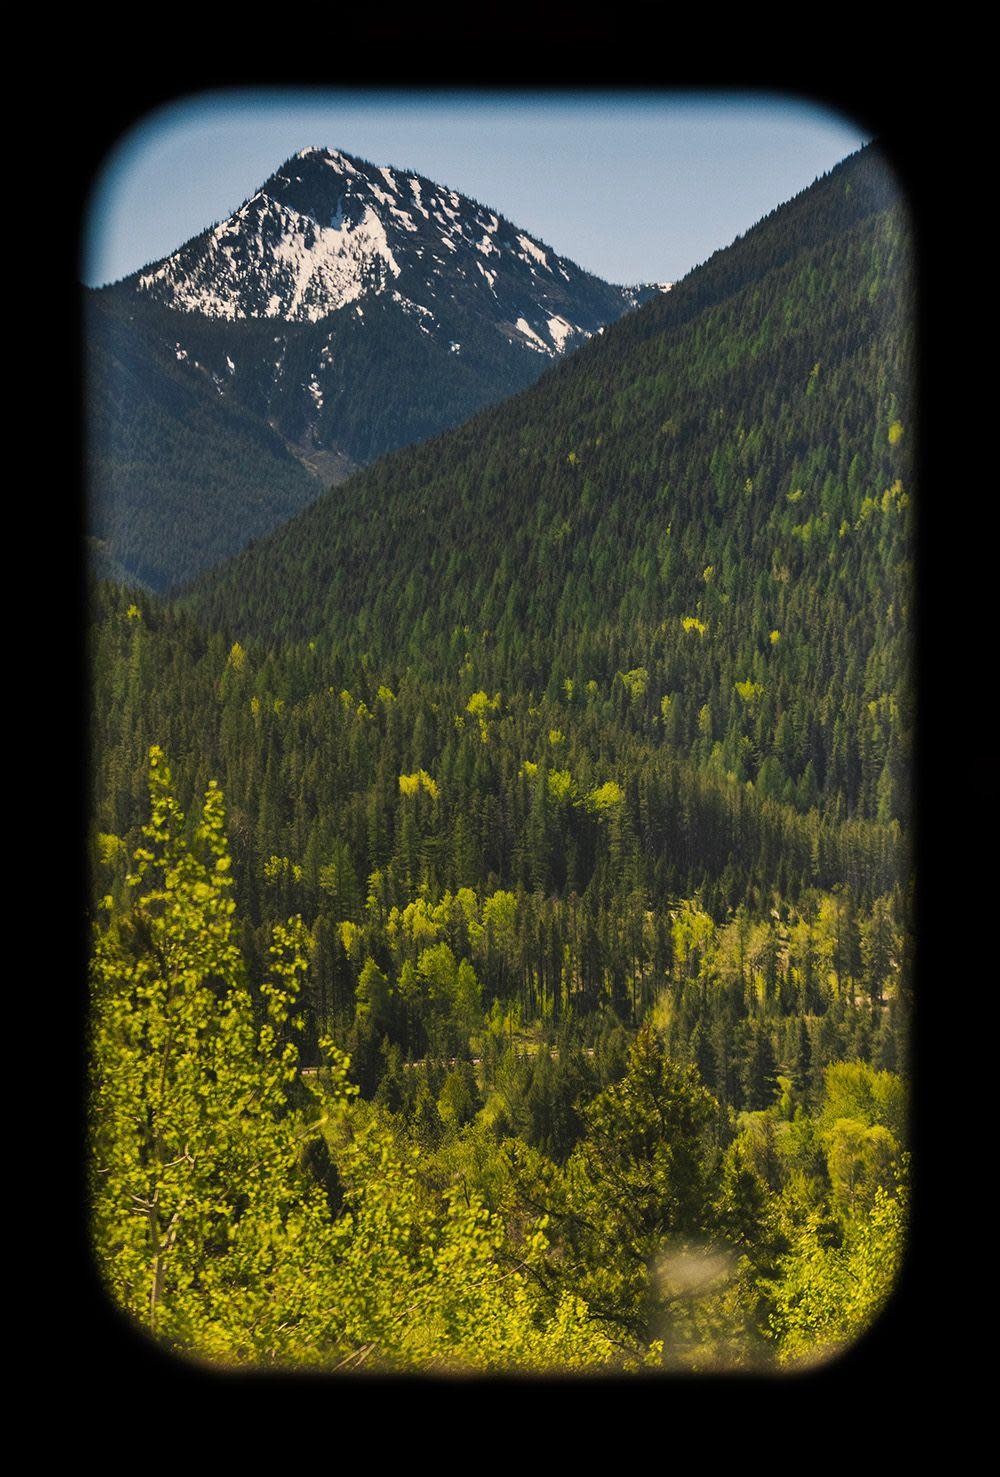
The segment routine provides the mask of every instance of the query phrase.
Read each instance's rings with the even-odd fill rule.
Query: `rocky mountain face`
[[[90,296],[89,337],[100,348],[91,377],[100,471],[94,478],[94,504],[137,548],[110,548],[109,555],[156,587],[185,579],[263,532],[261,508],[287,510],[262,484],[273,472],[281,445],[309,475],[305,482],[281,472],[286,495],[337,481],[379,455],[450,428],[485,406],[530,385],[548,365],[669,284],[622,287],[605,283],[480,203],[414,173],[369,163],[336,150],[309,148],[290,159],[228,218],[192,239],[168,257]],[[214,467],[210,510],[198,481],[198,459],[218,460],[181,415],[165,439],[157,388],[166,377],[199,400],[199,426],[212,426],[220,409],[256,424],[255,442],[270,438],[255,491],[254,455],[240,456],[240,484],[227,490],[225,469]],[[174,557],[168,530],[157,515],[155,560],[144,546],[155,499],[149,489],[162,476],[171,479],[171,515],[182,517],[184,550]],[[243,518],[249,490],[256,516]]]
[[[317,323],[353,306],[356,314],[366,298],[387,296],[403,315],[416,318],[423,333],[434,338],[443,319],[454,320],[456,305],[491,322],[503,339],[552,358],[651,294],[652,288],[616,288],[587,273],[488,208],[421,176],[370,164],[336,150],[306,149],[287,162],[234,214],[129,281],[137,291],[177,310],[228,320],[268,318],[295,323]],[[447,340],[449,352],[461,352],[461,342]]]

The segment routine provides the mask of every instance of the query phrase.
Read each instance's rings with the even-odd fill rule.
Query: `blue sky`
[[[164,255],[237,207],[284,160],[305,145],[327,146],[420,173],[491,206],[586,269],[615,282],[674,281],[869,139],[861,125],[818,104],[777,95],[585,94],[469,94],[336,91],[307,93],[256,90],[205,94],[179,101],[150,115],[119,140],[95,180],[84,230],[81,275],[90,286],[113,281]]]

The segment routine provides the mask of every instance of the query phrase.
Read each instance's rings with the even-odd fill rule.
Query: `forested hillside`
[[[189,360],[188,352],[175,346],[165,310],[148,306],[138,311],[114,298],[93,294],[85,302],[88,531],[105,563],[112,563],[127,580],[161,591],[273,528],[309,504],[324,488],[265,421],[221,393],[209,369]]]
[[[614,326],[527,392],[449,435],[381,463],[206,580],[187,604],[211,627],[242,637],[312,639],[318,656],[366,663],[386,679],[468,665],[466,686],[541,694],[568,710],[585,711],[594,693],[630,714],[633,729],[786,802],[840,804],[842,816],[905,820],[909,698],[904,683],[909,623],[910,291],[901,207],[886,208],[887,179],[878,162],[862,154],[658,300]]]
[[[387,1306],[368,1328],[342,1286],[343,1323],[321,1328],[300,1280],[280,1294],[299,1310],[273,1335],[250,1331],[217,1288],[179,1271],[170,1338],[232,1357],[466,1366],[730,1367],[821,1357],[852,1340],[878,1310],[898,1265],[905,1218],[911,871],[913,310],[907,219],[884,164],[871,148],[852,158],[661,297],[609,328],[527,391],[438,439],[382,459],[168,605],[111,585],[93,591],[94,876],[105,919],[97,974],[125,1034],[143,1023],[135,982],[161,977],[163,919],[148,880],[158,866],[189,883],[188,916],[173,919],[184,959],[203,909],[222,954],[191,963],[205,1026],[230,980],[231,1031],[277,1030],[262,1056],[296,1039],[285,1078],[310,1155],[285,1154],[288,1196],[350,1262],[352,1226],[367,1226],[390,1277],[391,1214],[426,1213],[415,1261],[396,1271],[413,1296],[443,1256],[480,1268],[409,1346]],[[116,1245],[114,1194],[101,1211],[119,1296],[145,1321],[149,1240]],[[497,1313],[496,1269],[516,1279],[516,1328]],[[116,1121],[126,1141],[138,1119],[123,1066]],[[478,1316],[498,1329],[495,1358],[460,1331]],[[277,967],[297,1000],[270,1025]],[[246,1214],[247,1233],[274,1247],[272,1231]],[[191,1071],[212,1069],[193,1031]],[[357,1143],[390,1169],[382,1187]],[[225,1287],[234,1265],[221,1252],[212,1264]],[[210,1110],[195,1092],[192,1123]]]

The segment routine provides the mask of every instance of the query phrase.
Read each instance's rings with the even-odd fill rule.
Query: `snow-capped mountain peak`
[[[383,453],[434,434],[532,383],[549,365],[659,290],[654,286],[627,288],[603,282],[494,209],[414,171],[372,163],[338,149],[309,147],[292,156],[233,212],[156,263],[94,295],[107,308],[108,360],[146,367],[153,425],[168,383],[181,401],[190,398],[207,424],[237,416],[246,467],[256,466],[276,434],[314,476],[332,480]]]
[[[118,469],[125,526],[150,507],[150,487],[167,486],[184,509],[182,547],[146,548],[142,566],[156,582],[187,574],[269,528],[307,501],[318,484],[336,482],[385,453],[431,437],[532,384],[550,365],[659,290],[656,286],[622,288],[589,274],[522,225],[415,171],[374,164],[337,149],[307,147],[288,159],[230,215],[138,273],[90,294],[91,367],[98,421],[112,437],[107,457]]]
[[[462,341],[449,307],[459,299],[479,317],[487,317],[507,340],[535,353],[554,358],[652,291],[609,287],[487,207],[411,171],[375,165],[337,149],[307,147],[291,158],[230,216],[137,276],[135,289],[174,309],[225,320],[270,318],[292,323],[315,323],[373,298],[387,298],[431,335],[439,331],[448,344]]]

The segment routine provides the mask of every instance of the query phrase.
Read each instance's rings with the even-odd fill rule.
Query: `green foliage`
[[[407,796],[416,796],[422,789],[433,799],[437,799],[439,792],[436,781],[422,769],[412,774],[399,774],[399,785],[400,793]]]
[[[98,1264],[114,1299],[155,1336],[180,1349],[220,1363],[307,1363],[342,1369],[361,1367],[561,1369],[621,1362],[617,1351],[590,1318],[583,1300],[566,1292],[547,1315],[522,1272],[502,1264],[503,1227],[478,1200],[453,1189],[433,1200],[420,1187],[415,1149],[400,1151],[376,1119],[351,1131],[347,1060],[328,1043],[326,1077],[318,1089],[322,1120],[294,1104],[299,1058],[289,1033],[306,965],[307,940],[300,918],[274,930],[259,1029],[234,938],[234,911],[220,791],[210,786],[198,826],[189,839],[161,750],[150,753],[151,815],[135,857],[130,907],[104,924],[95,944],[92,1134],[93,1237]],[[337,1214],[310,1164],[331,1166],[340,1204]],[[446,1084],[443,1099],[456,1124],[469,1114],[459,1092]],[[547,1241],[540,1226],[528,1238],[523,1263],[542,1255]],[[377,970],[366,967],[367,1009],[375,1009]]]
[[[912,928],[909,822],[910,435],[891,444],[883,428],[911,413],[905,226],[861,155],[659,299],[566,361],[527,395],[438,442],[385,461],[178,603],[104,586],[94,591],[93,674],[95,981],[95,1240],[115,1296],[160,1337],[218,1359],[441,1369],[546,1360],[723,1368],[807,1359],[854,1336],[885,1294],[888,1251],[903,1235]],[[147,748],[157,742],[176,755],[176,781],[154,789],[154,820],[146,819]],[[169,1102],[156,1097],[155,1067],[169,1036],[168,1066]],[[221,844],[221,809],[214,774],[229,798],[231,849]]]
[[[828,1125],[842,1119],[855,1120],[867,1126],[883,1126],[900,1139],[905,1135],[908,1110],[905,1084],[893,1073],[875,1070],[864,1061],[836,1062],[825,1069],[822,1121]]]
[[[649,1269],[667,1248],[698,1240],[705,1231],[710,1201],[707,1147],[716,1105],[691,1068],[680,1068],[670,1062],[650,1024],[641,1029],[631,1049],[625,1077],[592,1100],[584,1114],[587,1132],[567,1165],[568,1213],[573,1219],[577,1260],[572,1273],[598,1315],[640,1337],[650,1335],[658,1305],[656,1282]]]
[[[585,799],[588,807],[597,812],[607,811],[622,804],[625,798],[625,792],[616,781],[610,780],[590,791]]]
[[[649,682],[649,674],[646,668],[640,667],[627,672],[618,674],[620,680],[633,701],[638,701],[645,695]]]
[[[771,1333],[778,1345],[781,1363],[819,1363],[835,1355],[869,1330],[890,1297],[900,1270],[905,1249],[907,1198],[904,1188],[893,1194],[880,1186],[867,1217],[851,1229],[841,1246],[825,1244],[815,1221],[811,1222],[796,1240],[793,1250],[782,1262],[774,1296],[775,1308],[771,1321]]]
[[[151,816],[136,854],[128,908],[105,922],[96,941],[93,970],[94,1008],[92,1131],[93,1234],[100,1267],[112,1296],[148,1330],[174,1344],[227,1360],[278,1358],[302,1349],[297,1325],[312,1302],[308,1269],[330,1247],[320,1190],[303,1182],[298,1167],[302,1123],[286,1110],[299,1055],[288,1034],[305,964],[305,934],[300,918],[274,930],[268,977],[262,986],[263,1022],[257,1029],[234,932],[233,880],[224,836],[221,792],[211,785],[189,843],[162,752],[150,753]]]
[[[764,688],[762,684],[748,680],[734,684],[734,688],[744,705],[753,706],[763,696]]]

